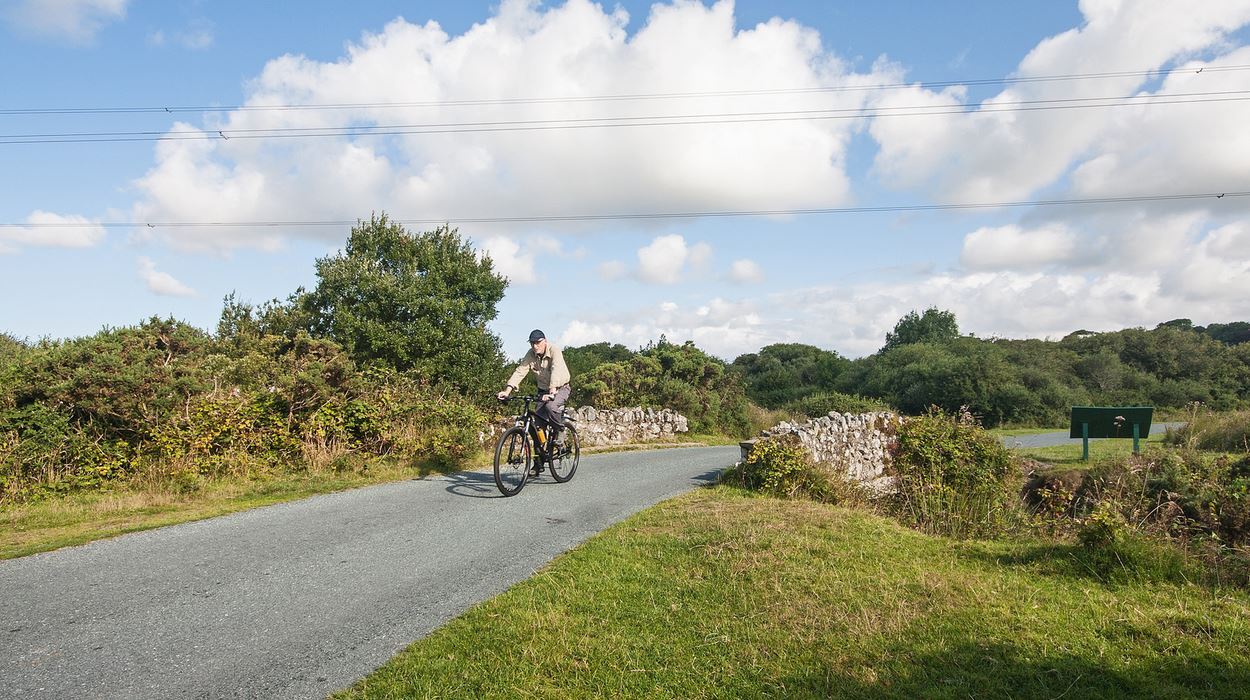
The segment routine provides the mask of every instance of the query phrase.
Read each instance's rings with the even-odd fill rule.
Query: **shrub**
[[[459,467],[482,450],[481,439],[488,422],[487,416],[469,402],[459,397],[444,397],[428,402],[423,413],[422,429],[416,445],[415,461],[425,466],[441,470],[449,470]]]
[[[1078,538],[1082,545],[1088,548],[1110,547],[1124,540],[1128,529],[1128,524],[1122,513],[1122,509],[1119,504],[1110,500],[1097,504],[1094,510],[1082,523],[1078,534]]]
[[[913,418],[903,423],[898,432],[898,449],[892,468],[897,478],[896,506],[900,516],[909,524],[928,532],[959,537],[990,535],[1000,532],[1009,522],[1009,516],[1017,504],[1016,493],[1010,478],[1016,471],[1010,454],[1000,442],[977,424],[967,411],[955,416],[933,409],[925,415]]]
[[[736,469],[726,475],[724,481],[773,496],[787,498],[805,498],[826,503],[843,503],[863,500],[859,485],[814,463],[796,436],[785,435],[757,441],[745,461]]]
[[[173,467],[169,473],[180,471],[179,464],[204,477],[247,476],[259,469],[300,468],[300,441],[288,431],[281,409],[263,394],[255,397],[228,395],[209,395],[196,398],[186,413],[163,425],[152,435],[152,444],[158,455]]]
[[[837,392],[825,392],[812,395],[786,404],[784,408],[789,411],[814,418],[824,416],[831,412],[858,414],[880,412],[894,412],[896,411],[882,400]]]

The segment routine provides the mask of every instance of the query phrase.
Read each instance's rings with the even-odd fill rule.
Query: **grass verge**
[[[1082,461],[1082,444],[1080,439],[1074,439],[1068,444],[1046,447],[1013,448],[1009,441],[1006,446],[1019,456],[1057,465],[1076,466],[1088,465],[1103,460],[1125,458],[1132,454],[1132,439],[1111,439],[1091,440],[1089,444],[1090,461],[1086,462]],[[1140,448],[1143,452],[1163,445],[1164,434],[1156,434],[1139,441]]]
[[[1028,542],[960,542],[920,534],[876,515],[822,504],[754,497],[724,486],[699,490],[643,512],[604,532],[504,594],[477,606],[412,646],[337,698],[619,697],[632,698],[964,698],[968,697],[1127,698],[1243,697],[1250,675],[1250,594],[1166,580],[1135,570],[1109,578],[1084,561],[1080,548]]]

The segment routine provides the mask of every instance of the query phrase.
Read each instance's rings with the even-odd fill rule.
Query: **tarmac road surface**
[[[1070,438],[1069,431],[1061,431],[1001,437],[1003,444],[1010,448],[1023,448],[1056,446],[1067,444],[1080,444],[1080,438]],[[1163,423],[1153,423],[1150,428],[1149,435],[1155,435],[1165,433],[1168,428],[1178,428],[1184,425],[1184,422],[1167,422]],[[1091,442],[1110,438],[1090,438]]]
[[[352,684],[409,644],[474,604],[499,593],[604,528],[648,506],[711,481],[739,458],[738,446],[584,455],[574,480],[558,485],[547,475],[529,483],[519,496],[502,499],[489,472],[468,472],[352,490],[0,562],[0,698],[319,698]]]

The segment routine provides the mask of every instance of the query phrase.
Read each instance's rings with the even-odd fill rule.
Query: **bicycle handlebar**
[[[504,403],[512,401],[528,401],[537,402],[541,400],[541,396],[537,395],[518,395],[514,396],[509,396],[503,399],[500,399],[501,403]]]

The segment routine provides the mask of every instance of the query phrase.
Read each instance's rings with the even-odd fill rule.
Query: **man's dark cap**
[[[534,329],[529,335],[529,342],[534,343],[545,338],[545,334],[540,329]]]

